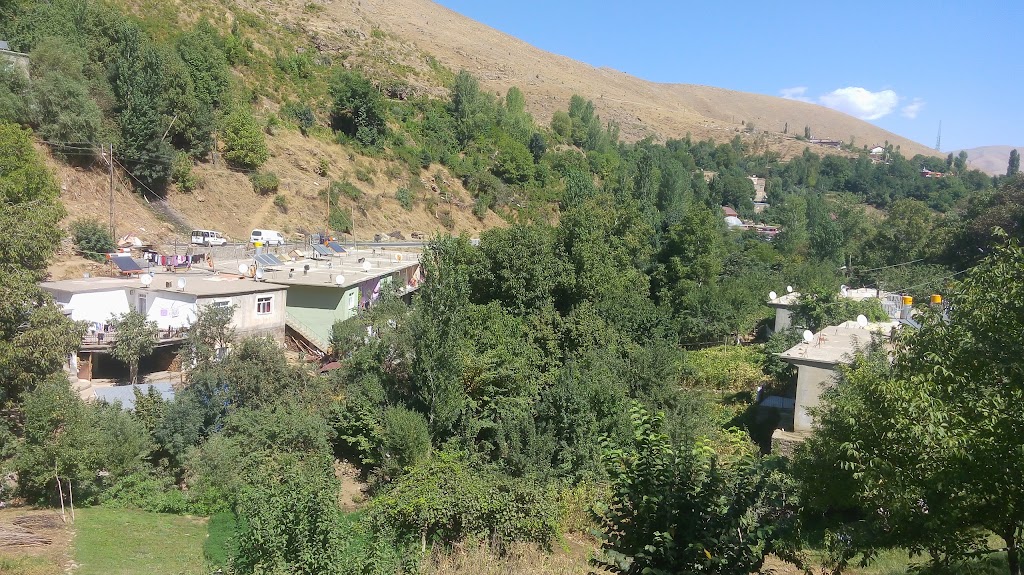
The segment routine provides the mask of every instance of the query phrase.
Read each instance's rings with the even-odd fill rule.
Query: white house
[[[41,288],[50,293],[72,320],[89,323],[89,331],[83,341],[78,360],[79,378],[92,379],[94,353],[105,354],[116,334],[110,332],[110,323],[113,318],[130,310],[137,310],[156,323],[160,331],[157,348],[174,346],[181,343],[184,329],[194,321],[198,309],[203,306],[236,306],[232,323],[238,337],[268,335],[279,341],[284,341],[287,290],[285,286],[239,278],[239,276],[199,273],[159,273],[154,275],[144,274],[137,278],[85,278],[42,283]]]

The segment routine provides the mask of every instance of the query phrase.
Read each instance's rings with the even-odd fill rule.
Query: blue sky
[[[987,145],[1024,145],[1024,2],[1017,0],[842,2],[832,0],[772,2],[744,1],[677,2],[644,0],[518,0],[512,3],[483,0],[435,0],[440,4],[543,49],[594,65],[614,68],[648,80],[709,85],[736,90],[803,99],[842,110],[933,148],[941,119],[943,151]]]

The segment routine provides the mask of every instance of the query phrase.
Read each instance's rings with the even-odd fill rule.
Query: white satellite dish
[[[335,277],[335,281],[336,285],[340,286],[344,285],[345,281],[345,277],[342,275],[338,275]]]
[[[793,291],[793,287],[790,285],[789,285],[786,287],[787,293],[792,293]]]
[[[257,280],[263,280],[265,274],[263,268],[259,267],[258,267],[256,271],[256,272],[255,276]]]
[[[238,268],[239,273],[243,275],[246,275],[248,268],[245,264],[239,264],[237,270]]]
[[[868,320],[865,315],[862,314],[857,316],[856,321],[858,325],[862,328],[866,328],[868,324]]]
[[[803,333],[803,338],[804,342],[809,343],[813,342],[813,333],[809,330],[805,330]]]
[[[841,285],[840,290],[841,295],[845,297],[848,293],[848,286],[845,285]]]
[[[185,290],[184,289],[186,284],[186,280],[183,278],[179,278],[177,281],[177,287],[179,291]]]
[[[139,277],[141,282],[144,287],[148,287],[151,283],[153,279],[153,277],[149,274],[143,274]]]
[[[776,292],[772,291],[771,290],[768,294],[769,301],[770,300],[774,300],[778,297]]]
[[[369,272],[371,268],[371,265],[369,261],[364,261],[362,265],[362,270],[363,268],[364,272]]]

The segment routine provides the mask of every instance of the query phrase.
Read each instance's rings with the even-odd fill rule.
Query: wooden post
[[[75,515],[73,499],[73,492],[71,479],[69,477],[68,484],[68,492],[71,511],[71,521],[73,525],[75,521]]]
[[[61,505],[62,517],[62,521],[67,522],[65,511],[63,491],[60,479],[57,470],[57,466],[55,462],[55,476],[57,483],[58,491]]]

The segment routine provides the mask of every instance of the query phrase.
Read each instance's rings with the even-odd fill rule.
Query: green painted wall
[[[335,321],[349,319],[358,313],[359,291],[358,285],[343,289],[329,285],[320,286],[292,285],[288,287],[287,304],[288,315],[301,323],[307,329],[311,330],[325,342],[329,341],[331,329]]]

